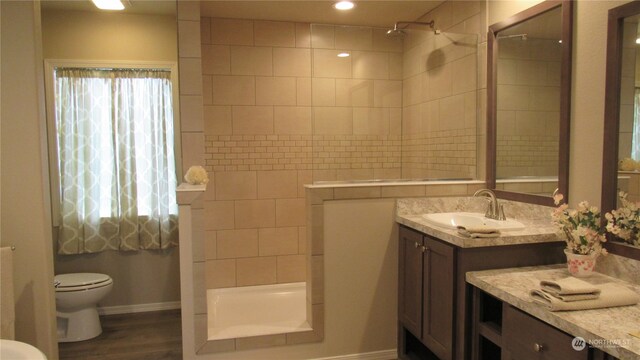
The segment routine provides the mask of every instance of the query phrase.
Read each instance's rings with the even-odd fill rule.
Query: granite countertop
[[[576,311],[551,312],[541,305],[532,302],[529,298],[529,290],[539,288],[540,279],[558,279],[570,276],[565,265],[528,267],[471,272],[466,273],[467,282],[509,304],[571,335],[582,337],[591,345],[609,354],[621,359],[640,359],[640,338],[633,337],[628,333],[640,331],[640,305]],[[640,286],[596,272],[592,277],[582,279],[594,285],[611,282],[620,284],[632,289],[640,294]]]
[[[555,226],[551,222],[551,208],[542,206],[502,200],[499,202],[505,206],[505,212],[509,218],[515,219],[525,224],[525,229],[514,231],[502,232],[500,236],[495,238],[469,238],[458,234],[457,230],[442,227],[428,223],[421,215],[429,213],[454,212],[464,211],[484,214],[486,203],[484,199],[476,197],[444,197],[440,198],[421,198],[397,199],[396,222],[462,248],[497,246],[562,241],[558,238]]]

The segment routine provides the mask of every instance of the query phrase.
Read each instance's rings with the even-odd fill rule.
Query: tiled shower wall
[[[477,57],[477,38],[456,37],[456,41],[472,41],[474,45],[454,45],[451,38],[443,36],[436,40],[423,30],[402,40],[387,38],[386,29],[267,21],[201,18],[205,154],[205,165],[212,179],[205,195],[205,247],[207,288],[214,288],[305,281],[306,214],[303,185],[313,181],[339,180],[456,177],[476,178]],[[481,5],[472,2],[446,2],[430,14],[446,29],[460,33],[478,33],[482,27]],[[349,58],[336,57],[339,52],[349,52]],[[415,122],[426,125],[418,131]],[[410,125],[403,125],[408,116]]]
[[[559,138],[558,134],[560,111],[560,64],[562,48],[557,39],[552,40],[530,38],[523,40],[518,37],[499,40],[497,119],[498,124],[497,145],[497,178],[524,176],[557,176]]]
[[[344,180],[400,177],[400,140],[402,93],[402,43],[386,37],[383,29],[283,22],[202,18],[202,60],[205,131],[205,164],[212,177],[205,199],[207,279],[207,288],[213,288],[304,281],[305,226],[304,184],[319,180]],[[336,57],[339,52],[348,52],[351,57]]]
[[[402,61],[402,41],[388,38],[385,30],[366,27],[319,25],[313,24],[311,28],[311,40],[313,69],[312,88],[313,122],[313,181],[332,180],[393,179],[401,178],[401,151]],[[349,57],[337,57],[341,52],[350,53]]]
[[[430,37],[431,46],[420,46],[409,50],[407,61],[411,65],[412,58],[423,59],[431,57],[438,57],[440,52],[445,53],[446,62],[431,64],[427,61],[426,71],[413,74],[410,65],[405,72],[407,75],[404,95],[403,158],[403,176],[410,178],[474,178],[476,174],[476,117],[477,113],[476,72],[476,40],[473,36],[466,39],[470,43],[468,48],[453,49],[459,46],[453,44],[443,45],[437,44],[441,38]]]
[[[203,93],[205,128],[205,163],[212,180],[205,195],[206,265],[207,288],[214,288],[305,281],[305,204],[303,184],[311,182],[311,42],[309,25],[297,23],[201,18]]]
[[[478,159],[477,122],[479,113],[478,58],[483,9],[482,2],[472,1],[448,1],[422,17],[422,21],[435,21],[435,27],[442,32],[437,35],[427,26],[419,25],[409,27],[404,42],[403,81],[402,178],[432,179],[437,178],[476,178]]]

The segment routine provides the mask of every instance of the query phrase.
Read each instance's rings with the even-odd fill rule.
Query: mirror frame
[[[488,32],[487,87],[487,139],[486,162],[486,184],[488,188],[492,189],[499,198],[548,206],[554,206],[553,198],[540,195],[507,191],[496,189],[497,119],[497,69],[498,49],[497,36],[499,32],[546,12],[561,7],[561,36],[563,45],[561,62],[559,139],[558,164],[558,191],[564,195],[568,202],[570,116],[573,28],[573,0],[547,0],[512,16],[501,22],[491,25]]]
[[[634,15],[640,14],[640,2],[635,1],[610,9],[608,13],[607,38],[606,78],[605,89],[605,108],[603,150],[601,208],[603,214],[617,208],[617,187],[619,132],[620,98],[622,54],[623,24],[625,18]],[[608,241],[605,248],[611,253],[635,259],[640,261],[640,248],[613,241],[615,237],[607,233]],[[602,221],[606,227],[606,220],[603,216]]]

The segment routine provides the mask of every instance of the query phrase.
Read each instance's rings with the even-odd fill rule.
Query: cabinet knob
[[[429,248],[425,246],[423,246],[422,245],[421,250],[423,253],[429,250]]]
[[[414,244],[414,247],[417,248],[421,245],[416,241]]]
[[[542,352],[544,349],[543,345],[536,343],[534,345],[534,350],[537,352]]]

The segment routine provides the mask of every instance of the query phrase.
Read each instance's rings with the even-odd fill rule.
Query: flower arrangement
[[[186,182],[192,185],[203,184],[207,184],[209,181],[208,175],[205,169],[201,166],[191,166],[185,174],[184,178]]]
[[[570,209],[566,203],[561,203],[564,197],[561,193],[554,196],[554,203],[559,206],[553,211],[552,216],[554,222],[566,236],[567,250],[575,254],[584,255],[606,255],[607,251],[602,247],[602,243],[607,240],[600,228],[600,212],[598,208],[594,206],[590,206],[588,202],[584,201],[579,203],[577,209]]]
[[[640,203],[634,203],[626,199],[628,194],[622,191],[618,193],[622,205],[617,210],[613,210],[605,214],[607,221],[606,230],[610,233],[630,244],[640,246]]]

